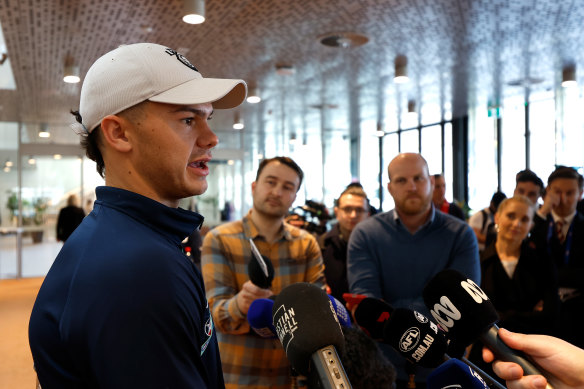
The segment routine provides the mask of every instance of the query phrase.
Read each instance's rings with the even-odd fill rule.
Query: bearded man
[[[356,226],[350,237],[348,251],[348,279],[351,292],[384,300],[395,308],[409,308],[430,317],[422,298],[423,288],[436,274],[445,269],[452,268],[466,275],[477,283],[481,282],[477,240],[472,229],[462,221],[435,210],[432,200],[434,177],[429,175],[427,163],[420,154],[404,153],[394,158],[388,166],[389,181],[388,189],[395,202],[395,209],[369,218]],[[406,372],[404,359],[388,346],[381,343],[384,353],[394,364],[398,373],[397,388],[405,388],[410,372]],[[415,379],[417,388],[424,387],[425,377],[430,370],[418,368]]]

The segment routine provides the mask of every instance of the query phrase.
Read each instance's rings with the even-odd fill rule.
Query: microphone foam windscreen
[[[259,336],[266,338],[276,338],[276,331],[272,319],[272,312],[274,301],[266,298],[260,298],[253,301],[250,305],[247,315],[247,319],[250,326]]]
[[[374,339],[379,340],[383,340],[383,330],[385,323],[389,318],[394,309],[387,303],[379,299],[370,297],[366,297],[358,304],[354,312],[354,317],[357,324]]]
[[[482,289],[472,280],[458,271],[451,269],[446,269],[436,275],[425,287],[423,291],[424,302],[435,320],[446,333],[448,337],[460,346],[467,346],[478,338],[484,332],[488,330],[499,318],[496,310],[492,303]]]
[[[338,320],[342,327],[351,327],[351,322],[350,315],[346,308],[344,307],[342,303],[333,296],[328,294],[328,296],[332,304],[333,308]]]
[[[340,354],[344,347],[344,339],[342,331],[328,295],[316,285],[308,283],[295,283],[283,289],[275,300],[272,313],[274,326],[281,343],[292,366],[295,370],[304,375],[309,375],[309,362],[313,353],[323,347],[333,345]]]
[[[273,265],[269,258],[262,255],[262,257],[266,265],[268,273],[267,277],[258,261],[253,254],[248,266],[248,275],[251,282],[255,285],[261,288],[266,289],[270,288],[274,277],[274,270]]]
[[[447,342],[444,336],[436,324],[432,322],[426,317],[418,312],[406,309],[399,308],[394,310],[389,320],[385,323],[384,332],[384,341],[391,346],[410,362],[425,367],[434,367],[439,365],[443,361],[447,346]]]
[[[483,379],[471,367],[456,359],[450,359],[434,370],[430,374],[427,378],[427,389],[463,388],[466,389],[489,389],[489,387]]]

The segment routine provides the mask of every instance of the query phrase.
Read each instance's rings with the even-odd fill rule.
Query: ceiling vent
[[[318,38],[319,42],[324,45],[329,47],[350,48],[361,46],[365,44],[369,41],[369,38],[365,35],[353,32],[340,32],[336,33],[332,33],[323,35]]]
[[[511,86],[530,87],[541,83],[544,81],[543,79],[530,77],[525,78],[511,81],[507,83],[510,87]]]

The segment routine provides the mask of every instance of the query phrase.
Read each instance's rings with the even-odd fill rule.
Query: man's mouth
[[[207,168],[207,164],[206,161],[197,161],[190,163],[189,166],[196,168],[204,169]]]

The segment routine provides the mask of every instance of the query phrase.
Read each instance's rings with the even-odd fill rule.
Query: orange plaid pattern
[[[274,243],[269,243],[260,235],[249,217],[249,214],[241,220],[221,225],[207,233],[203,241],[201,262],[206,291],[217,333],[226,388],[291,388],[290,366],[283,349],[278,339],[261,338],[251,330],[246,318],[238,309],[234,297],[249,278],[247,272],[247,265],[251,258],[249,238],[253,239],[260,252],[271,260],[275,271],[275,275],[271,289],[275,295],[288,285],[298,282],[309,282],[324,287],[324,267],[319,246],[315,238],[305,231],[284,223],[280,239]]]

